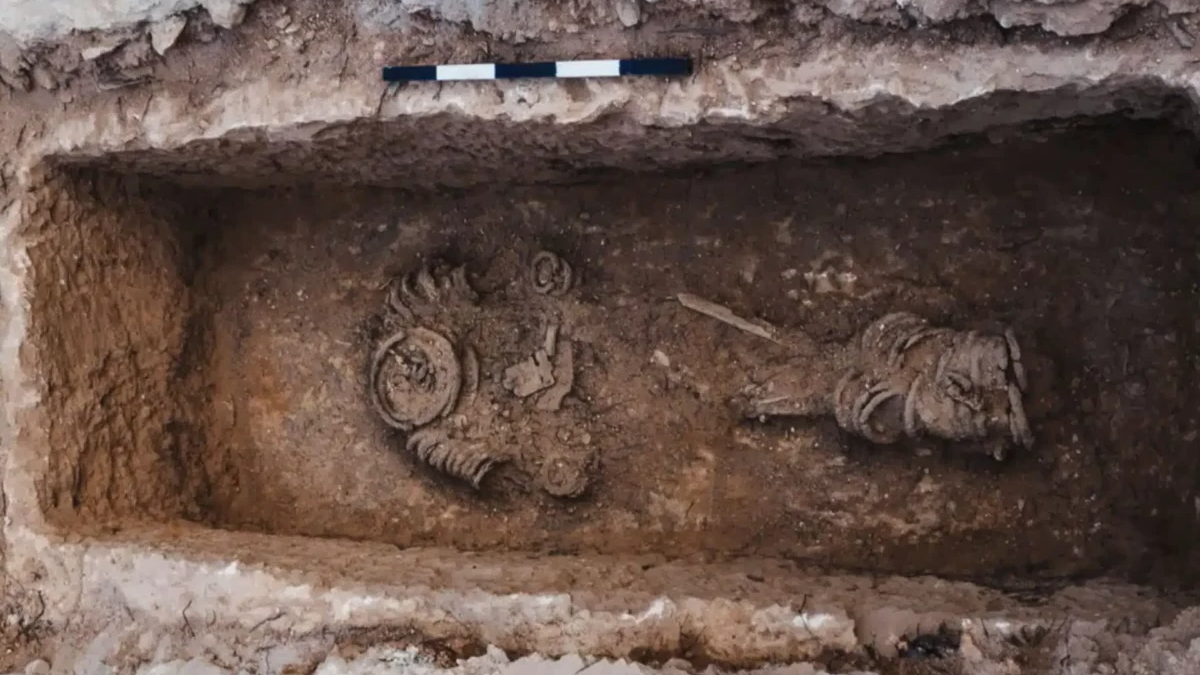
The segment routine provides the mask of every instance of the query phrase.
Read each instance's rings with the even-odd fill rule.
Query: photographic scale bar
[[[500,63],[418,66],[389,66],[383,68],[383,81],[388,82],[439,81],[460,81],[535,78],[576,78],[642,76],[686,76],[692,73],[691,58],[646,58],[638,59],[584,60],[504,64]]]

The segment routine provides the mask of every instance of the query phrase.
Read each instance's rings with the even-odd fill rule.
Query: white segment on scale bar
[[[456,65],[437,65],[437,80],[490,80],[495,79],[495,64],[460,64]]]
[[[556,62],[556,76],[560,78],[601,77],[614,77],[620,75],[620,60],[587,60]]]

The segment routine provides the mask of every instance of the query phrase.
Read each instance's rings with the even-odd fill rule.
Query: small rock
[[[161,56],[174,44],[182,33],[187,24],[187,18],[183,15],[177,14],[154,24],[150,28],[151,45],[156,53]]]
[[[656,349],[653,353],[651,359],[653,363],[663,367],[669,368],[671,364],[670,357],[660,350]]]
[[[628,28],[635,26],[640,22],[640,11],[639,0],[617,0],[615,9],[618,18],[623,25]]]
[[[31,71],[33,80],[40,88],[51,91],[57,88],[57,81],[53,74],[48,69],[39,63],[33,67]]]
[[[24,670],[25,675],[48,675],[51,671],[51,666],[46,660],[38,659],[27,664]]]
[[[81,50],[81,57],[86,61],[92,61],[114,51],[124,44],[126,40],[122,39],[119,41],[107,42],[95,45]]]
[[[241,23],[246,14],[246,6],[243,4],[244,0],[226,0],[222,2],[209,3],[207,7],[212,21],[216,26],[227,29],[232,28]]]
[[[12,36],[5,32],[0,31],[0,69],[15,71],[24,69],[27,64],[20,45]]]
[[[686,660],[678,657],[673,657],[664,663],[662,667],[663,671],[677,671],[683,673],[690,673],[695,671],[693,664]]]

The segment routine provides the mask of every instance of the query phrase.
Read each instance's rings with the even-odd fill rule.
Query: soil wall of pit
[[[1137,578],[1185,569],[1196,524],[1194,324],[1194,170],[1181,136],[1162,127],[1126,125],[1034,141],[970,145],[929,154],[809,165],[792,162],[664,176],[608,175],[587,184],[481,188],[449,195],[347,186],[238,189],[175,186],[156,178],[75,168],[50,170],[29,214],[33,340],[29,355],[45,373],[38,424],[52,453],[41,499],[56,523],[70,531],[185,518],[222,528],[476,550],[783,557],[845,568],[983,578],[1065,576],[1106,572]],[[740,418],[736,402],[743,389],[786,370],[819,375],[866,323],[895,309],[916,312],[942,325],[1010,325],[1023,342],[1037,446],[1004,462],[928,442],[883,449],[850,440],[822,416],[764,425]],[[379,421],[366,394],[367,363],[395,320],[386,302],[389,281],[436,259],[467,267],[475,301],[432,304],[429,319],[479,354],[478,402],[453,420],[458,434],[504,460],[476,492],[414,460],[400,436]],[[544,345],[551,325],[573,352],[575,380],[556,410],[513,394],[505,373]],[[680,291],[696,294],[777,326],[790,337],[779,345],[689,311],[673,299]],[[572,263],[579,281],[569,294],[553,299],[528,291],[528,262],[545,249]],[[565,501],[541,490],[548,461],[593,461],[586,493]]]
[[[40,171],[23,215],[30,262],[30,339],[21,356],[39,374],[42,404],[22,422],[27,440],[43,451],[48,467],[38,495],[47,517],[68,522],[114,522],[145,519],[202,518],[209,505],[208,463],[220,455],[221,443],[211,443],[208,389],[211,322],[205,319],[205,299],[192,292],[197,262],[193,235],[186,193],[159,181],[90,170],[63,172],[48,167]]]

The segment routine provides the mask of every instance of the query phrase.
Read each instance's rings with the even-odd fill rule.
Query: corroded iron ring
[[[452,343],[444,336],[428,328],[418,327],[397,332],[378,347],[372,360],[369,381],[372,402],[377,412],[389,426],[406,431],[425,425],[453,410],[462,385],[462,369]]]
[[[540,294],[554,297],[563,295],[569,291],[573,284],[573,270],[570,264],[556,254],[546,251],[541,251],[534,256],[529,269],[529,278],[534,291]]]

